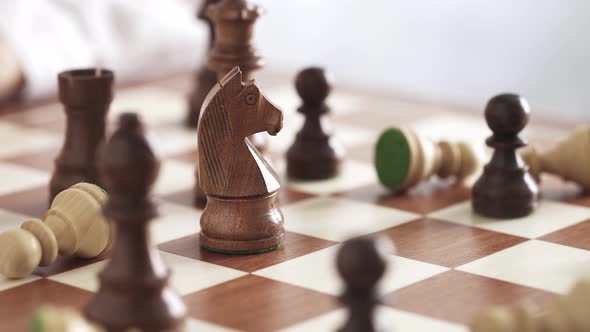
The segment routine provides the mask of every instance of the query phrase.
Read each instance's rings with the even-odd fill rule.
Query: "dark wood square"
[[[528,239],[495,232],[428,218],[422,218],[417,220],[388,229],[379,233],[387,236],[394,241],[399,256],[448,267],[453,268],[492,254],[499,251],[523,242]]]
[[[590,234],[590,219],[571,226],[554,232],[546,235],[540,238],[542,240],[587,250],[590,250],[590,236],[587,235]]]
[[[0,208],[10,211],[38,218],[42,218],[49,207],[49,192],[48,185],[34,188],[9,194],[0,196]]]
[[[41,279],[23,285],[0,292],[0,331],[30,331],[32,318],[35,311],[41,304],[49,304],[59,306],[66,306],[81,309],[91,297],[92,293],[87,291],[47,279]]]
[[[274,331],[323,314],[337,308],[336,298],[328,295],[261,277],[252,275],[247,275],[184,297],[188,310],[189,316],[220,325],[244,331]]]
[[[379,184],[372,184],[341,194],[345,197],[360,201],[378,204],[384,206],[408,211],[421,214],[427,214],[470,199],[470,189],[463,186],[453,184],[451,181],[435,180],[431,180],[416,187],[405,193],[393,193]]]
[[[427,316],[461,324],[468,324],[477,314],[490,307],[500,305],[514,305],[520,301],[530,301],[542,308],[550,304],[557,295],[549,292],[455,270],[451,270],[390,293],[386,295],[386,303],[398,309],[408,311]]]
[[[173,240],[159,245],[160,250],[178,255],[196,259],[219,265],[225,266],[247,272],[252,272],[307,254],[335,245],[337,243],[292,232],[286,232],[283,246],[273,251],[261,254],[241,255],[231,255],[216,253],[201,248],[198,234],[196,234]]]

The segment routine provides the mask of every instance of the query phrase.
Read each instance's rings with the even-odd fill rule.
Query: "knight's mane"
[[[206,177],[208,183],[214,187],[220,189],[223,185],[228,172],[221,160],[222,150],[225,146],[224,139],[230,137],[232,132],[232,126],[226,106],[223,88],[225,80],[215,85],[205,99],[202,107],[199,121],[198,140],[199,158],[204,158],[205,162],[199,162],[199,173]],[[203,188],[210,191],[213,188]]]
[[[231,70],[223,77],[219,83],[220,84],[222,88],[228,84],[230,82],[237,76],[235,75],[241,74],[241,70],[236,66]]]

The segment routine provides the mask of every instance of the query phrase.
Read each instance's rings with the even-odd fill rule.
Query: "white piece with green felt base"
[[[380,182],[385,186],[394,191],[403,191],[412,187],[436,174],[442,178],[455,177],[459,182],[469,177],[482,167],[482,157],[472,146],[464,142],[454,143],[446,141],[433,142],[420,136],[410,128],[403,127],[401,128],[391,128],[384,131],[379,138],[375,147],[375,165]]]

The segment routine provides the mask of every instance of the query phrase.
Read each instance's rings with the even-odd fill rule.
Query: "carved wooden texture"
[[[254,81],[242,83],[241,71],[237,67],[224,77],[222,81],[213,88],[207,97],[202,107],[198,130],[198,152],[199,162],[198,170],[200,186],[206,194],[221,197],[231,197],[235,198],[261,196],[276,192],[280,187],[278,176],[250,141],[246,139],[249,135],[265,131],[272,135],[278,134],[282,127],[282,111],[263,95]]]

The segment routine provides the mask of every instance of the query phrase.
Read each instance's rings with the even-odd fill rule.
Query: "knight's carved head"
[[[229,113],[231,113],[234,127],[242,134],[246,136],[259,132],[267,131],[270,135],[275,135],[282,129],[283,123],[283,115],[281,109],[272,103],[260,90],[254,80],[242,82],[242,73],[238,67],[234,67],[220,82],[224,96],[225,105],[229,108]]]

